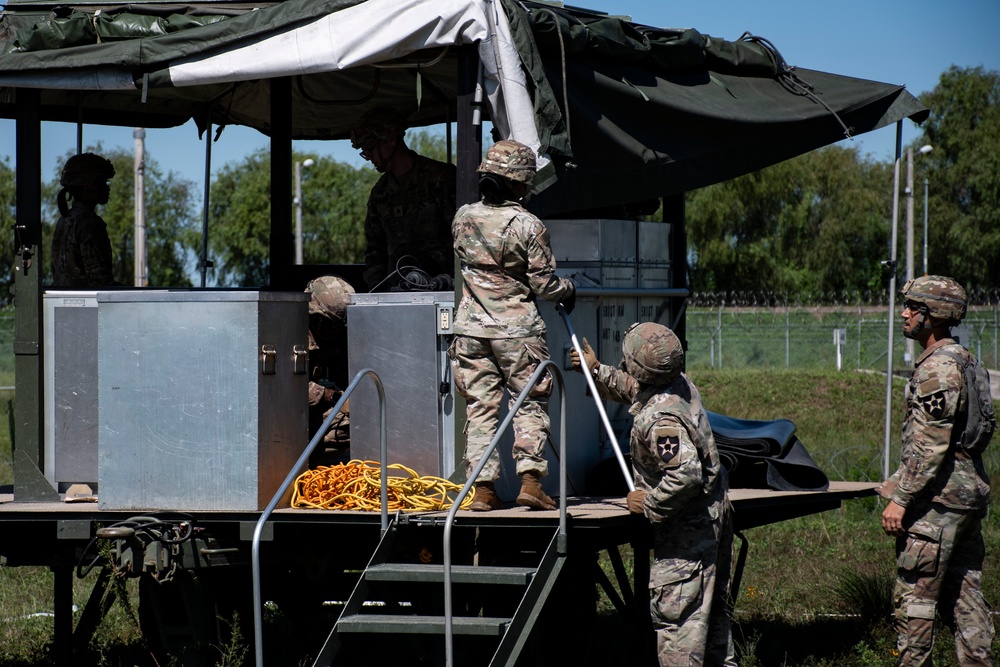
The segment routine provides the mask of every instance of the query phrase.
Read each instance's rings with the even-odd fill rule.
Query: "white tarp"
[[[490,107],[493,123],[502,137],[515,139],[538,151],[540,145],[534,119],[533,107],[507,19],[500,5],[489,0],[370,0],[320,18],[306,25],[207,57],[199,55],[171,64],[169,70],[170,81],[177,87],[345,70],[353,67],[383,63],[426,49],[476,43],[483,66],[482,84]]]

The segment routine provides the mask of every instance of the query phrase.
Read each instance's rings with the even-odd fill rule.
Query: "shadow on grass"
[[[896,664],[893,653],[894,637],[888,622],[867,626],[854,617],[827,617],[796,621],[778,617],[749,617],[734,621],[733,634],[741,667],[791,667],[795,666],[834,667],[872,667]]]

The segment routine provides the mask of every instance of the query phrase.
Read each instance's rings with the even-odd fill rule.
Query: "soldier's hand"
[[[593,350],[584,336],[580,346],[583,352],[583,362],[591,373],[595,373],[600,364]],[[570,350],[570,358],[572,369],[578,372],[582,372],[583,365],[575,347]]]
[[[906,532],[902,524],[906,509],[895,502],[890,500],[888,505],[882,514],[881,521],[884,532],[890,536],[897,537],[904,536]]]
[[[630,513],[644,515],[644,501],[647,495],[645,491],[640,489],[636,489],[628,493],[626,497],[626,503]]]
[[[560,300],[559,304],[568,316],[572,313],[575,307],[576,297],[576,285],[572,281],[568,281],[571,288],[567,295],[566,295]]]

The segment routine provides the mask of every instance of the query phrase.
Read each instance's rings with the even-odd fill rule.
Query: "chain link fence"
[[[687,362],[688,368],[787,368],[884,370],[887,366],[889,317],[893,319],[893,368],[909,368],[921,352],[919,346],[903,337],[899,303],[894,304],[894,312],[890,314],[887,295],[817,295],[804,297],[763,293],[727,292],[693,294],[686,311],[688,349]],[[1000,293],[993,291],[973,291],[967,317],[952,333],[990,369],[999,369],[998,346],[1000,339]]]

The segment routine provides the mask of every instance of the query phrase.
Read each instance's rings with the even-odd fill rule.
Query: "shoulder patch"
[[[946,411],[946,393],[943,389],[930,394],[921,393],[918,398],[919,403],[923,411],[929,416],[934,419],[939,419],[943,417]]]
[[[680,429],[675,426],[657,426],[652,429],[652,440],[658,455],[668,468],[675,467],[680,463],[679,459],[680,449]]]
[[[939,377],[935,375],[924,380],[919,383],[917,393],[922,396],[930,395],[940,391],[945,388]]]

